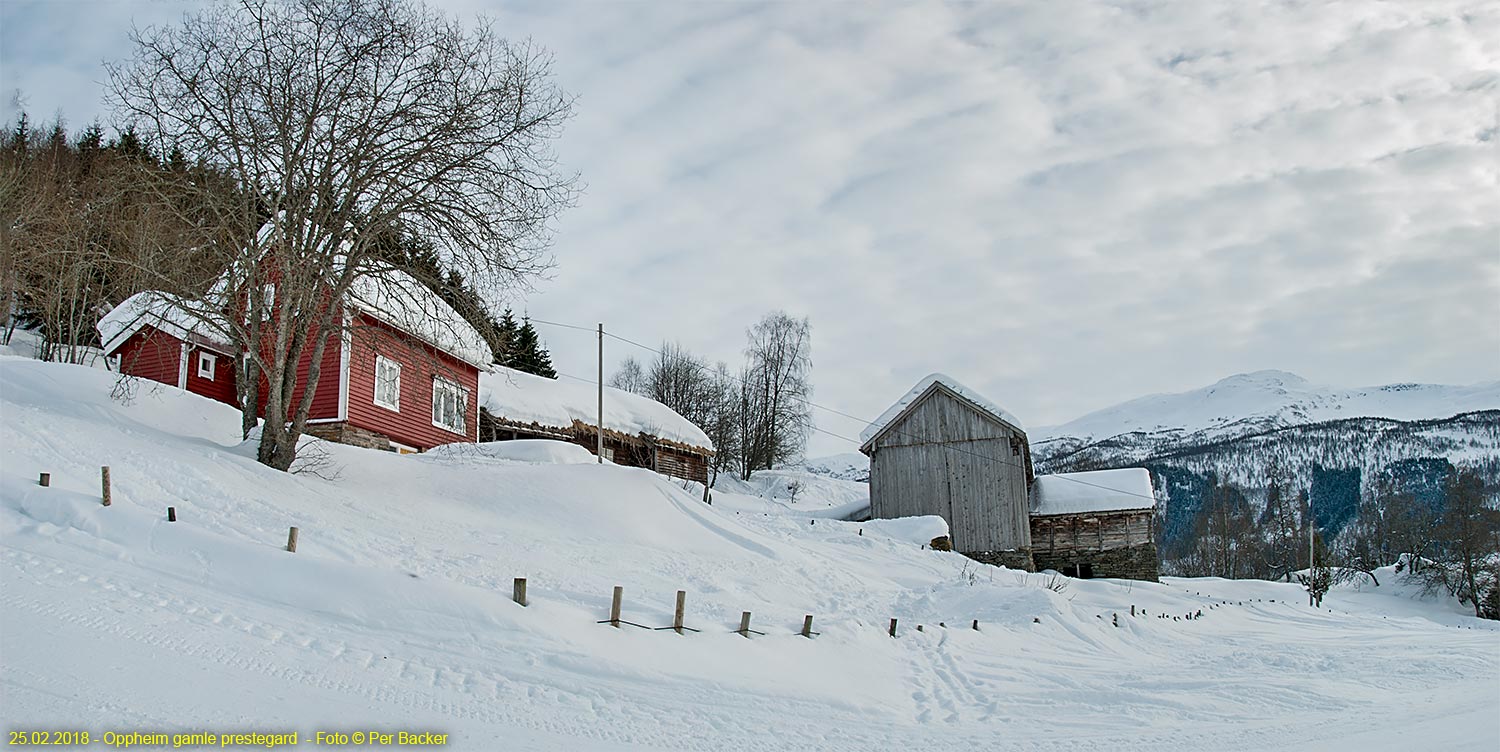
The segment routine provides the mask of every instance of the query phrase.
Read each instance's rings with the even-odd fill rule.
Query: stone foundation
[[[1065,573],[1073,572],[1076,565],[1089,565],[1094,578],[1119,578],[1159,582],[1159,562],[1157,548],[1154,543],[1149,543],[1100,551],[1083,549],[1046,551],[1037,549],[1032,552],[1037,570],[1054,570]]]
[[[1018,549],[1006,551],[993,551],[961,552],[966,556],[982,563],[1014,569],[1029,571],[1036,571],[1036,566],[1031,549]]]
[[[305,430],[306,434],[328,441],[378,450],[392,451],[391,440],[387,437],[374,431],[352,426],[345,422],[307,424]]]

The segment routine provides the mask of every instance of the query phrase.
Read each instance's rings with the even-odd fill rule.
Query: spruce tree
[[[516,362],[510,365],[518,370],[549,378],[557,378],[557,374],[551,363],[550,354],[541,343],[538,334],[527,317],[523,321],[516,333],[515,344]]]
[[[517,358],[517,349],[516,345],[518,328],[510,308],[506,308],[503,313],[497,326],[497,339],[498,345],[495,349],[495,362],[500,365],[513,368]]]

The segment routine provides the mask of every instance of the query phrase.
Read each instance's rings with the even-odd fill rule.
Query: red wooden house
[[[420,451],[443,444],[478,440],[478,376],[494,358],[482,337],[447,304],[411,277],[397,271],[360,279],[342,304],[342,326],[325,347],[306,432],[329,440],[392,451]],[[107,314],[98,325],[106,356],[117,357],[119,372],[177,386],[229,404],[237,404],[234,349],[228,345],[223,322],[213,313],[196,313],[181,301],[161,293],[149,292],[135,295]],[[297,403],[307,382],[311,356],[305,356],[298,367],[299,383],[291,404]]]

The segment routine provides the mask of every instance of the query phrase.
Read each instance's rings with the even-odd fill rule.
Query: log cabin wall
[[[1159,567],[1153,529],[1153,511],[1149,509],[1131,510],[1038,516],[1031,518],[1031,537],[1035,562],[1038,569],[1052,569],[1069,575],[1087,571],[1094,577],[1113,577],[1158,581]]]
[[[656,450],[656,471],[673,477],[704,483],[707,483],[708,469],[708,457],[667,446],[658,446]]]
[[[1075,551],[1100,551],[1153,542],[1154,538],[1152,529],[1153,513],[1151,509],[1036,516],[1031,518],[1031,538],[1034,549],[1039,552],[1064,553]]]

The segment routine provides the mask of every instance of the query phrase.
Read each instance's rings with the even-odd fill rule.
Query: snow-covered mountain
[[[1293,489],[1310,491],[1323,512],[1318,519],[1325,532],[1336,534],[1356,515],[1360,500],[1372,481],[1382,478],[1409,488],[1437,489],[1453,469],[1475,470],[1489,483],[1500,477],[1500,381],[1466,386],[1407,384],[1351,388],[1315,385],[1293,374],[1277,370],[1235,375],[1189,392],[1146,396],[1086,415],[1060,426],[1037,429],[1030,436],[1038,473],[1144,466],[1153,472],[1166,518],[1158,530],[1165,557],[1189,535],[1207,494],[1216,482],[1234,485],[1256,504],[1273,472]]]
[[[1382,418],[1399,421],[1442,419],[1469,412],[1500,409],[1500,381],[1464,386],[1404,383],[1381,386],[1342,388],[1317,385],[1286,371],[1266,370],[1231,376],[1206,387],[1182,393],[1149,395],[1096,411],[1062,425],[1036,429],[1029,438],[1038,453],[1050,456],[1097,441],[1130,437],[1141,443],[1157,445],[1220,441],[1279,428],[1353,418]]]

